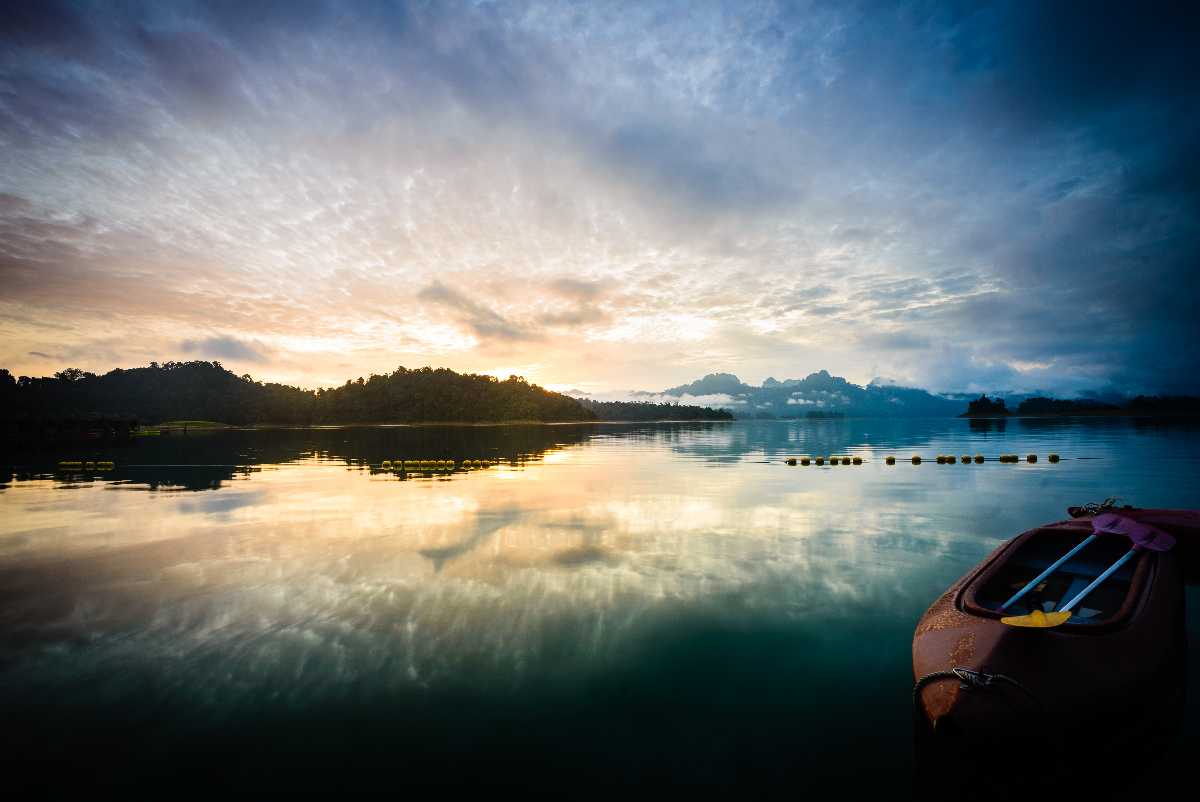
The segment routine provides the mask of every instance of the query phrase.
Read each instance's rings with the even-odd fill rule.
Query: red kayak
[[[927,775],[946,760],[970,775],[972,765],[1006,766],[1005,776],[1014,777],[1012,756],[1021,755],[1037,763],[1038,772],[1061,772],[1085,752],[1094,771],[1098,745],[1145,744],[1170,729],[1181,705],[1183,689],[1184,615],[1181,553],[1200,544],[1200,511],[1094,507],[1069,510],[1076,518],[1031,529],[1002,545],[938,598],[920,619],[913,638],[914,700],[921,771]],[[1179,549],[1140,548],[1126,536],[1132,530],[1161,541],[1178,541]]]

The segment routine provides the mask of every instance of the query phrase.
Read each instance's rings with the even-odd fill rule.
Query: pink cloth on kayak
[[[1113,513],[1104,513],[1095,517],[1092,522],[1095,533],[1105,533],[1126,536],[1138,547],[1156,551],[1168,551],[1177,543],[1174,537],[1153,526]]]

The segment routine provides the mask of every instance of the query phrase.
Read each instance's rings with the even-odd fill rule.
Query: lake
[[[1137,506],[1200,508],[1200,429],[1195,424],[1127,419],[968,420],[931,419],[460,427],[367,427],[199,432],[142,438],[131,447],[8,456],[0,475],[0,687],[7,778],[49,791],[131,795],[387,791],[430,782],[444,788],[485,783],[577,795],[607,784],[728,787],[740,795],[804,796],[804,790],[835,783],[847,797],[903,798],[912,773],[910,641],[917,618],[944,589],[1001,542],[1034,525],[1064,518],[1066,506],[1117,496]],[[485,470],[406,474],[379,470],[383,460],[492,460]],[[1038,454],[1037,464],[933,464],[938,454]],[[1200,707],[1190,700],[1177,750],[1181,756],[1200,743]],[[787,466],[784,458],[804,454],[861,456],[863,465]],[[111,459],[113,470],[85,475],[55,472],[57,460]],[[1189,646],[1200,644],[1200,606],[1189,588]]]

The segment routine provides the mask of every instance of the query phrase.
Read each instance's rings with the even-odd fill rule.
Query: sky
[[[754,383],[826,370],[861,384],[876,380],[942,391],[1200,392],[1200,372],[1200,26],[1181,4],[739,2],[348,2],[78,3],[17,0],[0,19],[0,364],[16,375],[47,375],[70,365],[97,372],[167,360],[214,359],[240,374],[316,388],[402,366],[443,366],[598,394],[664,389],[720,370]]]

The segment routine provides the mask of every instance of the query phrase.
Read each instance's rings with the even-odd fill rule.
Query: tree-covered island
[[[690,419],[728,420],[732,417],[723,410],[668,404],[587,403],[546,389],[513,375],[503,381],[489,375],[463,374],[444,368],[398,369],[391,373],[349,380],[340,386],[310,390],[282,384],[256,381],[249,375],[237,376],[217,362],[190,361],[111,371],[100,376],[78,369],[63,370],[51,377],[13,377],[9,371],[0,368],[0,419],[9,424],[52,418],[112,417],[155,423],[167,421],[201,421],[240,425],[310,425],[429,422],[464,423]]]

